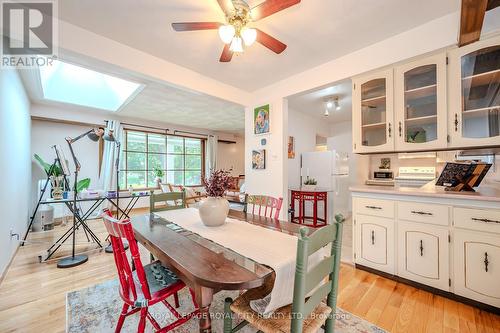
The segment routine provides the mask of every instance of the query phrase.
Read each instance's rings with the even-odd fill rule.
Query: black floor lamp
[[[73,210],[72,243],[72,253],[71,257],[64,258],[58,261],[57,266],[59,268],[70,268],[85,263],[88,259],[88,255],[75,255],[76,235],[77,205],[77,188],[78,176],[81,166],[74,152],[72,145],[79,140],[86,136],[92,141],[97,142],[101,137],[107,141],[115,141],[113,134],[104,136],[105,132],[103,128],[99,128],[97,129],[92,129],[74,138],[67,137],[66,140],[68,144],[75,166],[73,190]]]

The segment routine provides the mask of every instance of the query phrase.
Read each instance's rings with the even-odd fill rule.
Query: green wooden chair
[[[152,213],[161,211],[165,211],[177,209],[186,208],[186,198],[185,191],[179,192],[174,192],[154,194],[151,190],[150,201],[150,212]],[[157,204],[162,204],[158,207]]]
[[[316,332],[324,323],[325,333],[334,333],[338,283],[340,263],[343,215],[335,216],[336,222],[320,229],[307,237],[307,227],[300,228],[300,236],[298,241],[296,267],[292,305],[283,307],[275,311],[274,315],[269,318],[265,318],[252,310],[249,304],[251,300],[264,298],[272,289],[273,281],[267,282],[264,286],[247,291],[234,301],[230,298],[225,299],[224,333],[236,332],[249,323],[261,332],[280,332],[303,333]],[[318,250],[332,243],[331,254],[309,270],[308,268],[308,258]],[[232,325],[232,312],[245,319],[233,329]],[[322,302],[326,297],[327,303]],[[310,296],[305,296],[314,291]]]

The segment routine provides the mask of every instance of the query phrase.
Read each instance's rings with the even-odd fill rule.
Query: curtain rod
[[[143,128],[153,129],[161,131],[168,132],[171,130],[167,128],[163,128],[148,126],[135,124],[122,122],[120,123],[123,125],[138,127]],[[110,121],[109,120],[105,120],[106,124]]]
[[[214,137],[214,135],[206,134],[197,133],[193,132],[177,130],[174,130],[174,134],[177,133],[182,133],[194,135],[203,136]]]

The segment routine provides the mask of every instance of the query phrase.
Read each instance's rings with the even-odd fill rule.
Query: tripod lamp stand
[[[79,140],[86,136],[92,141],[97,142],[101,137],[107,141],[115,141],[114,137],[111,132],[109,135],[105,135],[105,131],[102,127],[97,129],[92,129],[74,138],[67,137],[66,140],[68,144],[75,166],[73,189],[73,210],[72,243],[72,253],[71,257],[64,258],[58,261],[57,266],[59,268],[70,268],[85,263],[88,259],[88,255],[75,255],[76,237],[77,211],[77,190],[78,174],[81,168],[81,166],[74,152],[72,145]]]

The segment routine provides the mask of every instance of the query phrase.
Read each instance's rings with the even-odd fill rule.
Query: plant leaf
[[[50,172],[51,165],[44,161],[38,154],[34,154],[34,157],[40,165],[43,168],[47,175],[49,175],[49,170]]]
[[[78,193],[86,189],[90,186],[90,182],[91,182],[90,178],[86,178],[79,181],[78,181],[76,190],[77,192]]]

